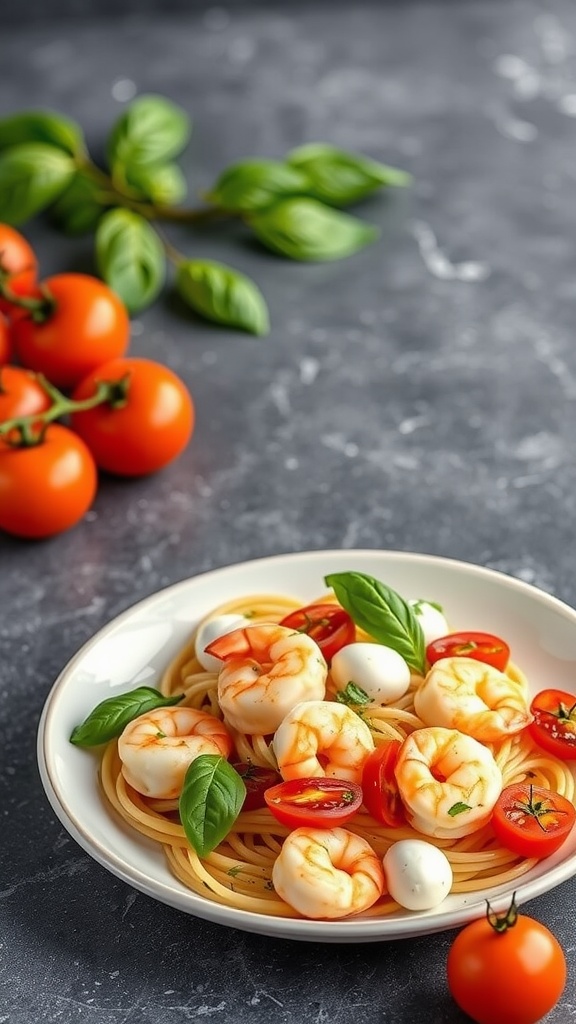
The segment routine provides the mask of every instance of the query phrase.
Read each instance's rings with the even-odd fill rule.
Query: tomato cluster
[[[104,282],[88,274],[64,273],[38,280],[38,259],[28,242],[14,228],[0,223],[0,529],[23,538],[46,538],[74,526],[90,508],[97,491],[99,470],[122,476],[142,476],[163,468],[183,451],[194,431],[195,405],[183,381],[166,366],[148,359],[129,357],[130,325],[128,314],[120,299]]]

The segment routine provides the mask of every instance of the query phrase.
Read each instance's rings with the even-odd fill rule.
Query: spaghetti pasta
[[[178,800],[149,799],[134,790],[124,779],[117,740],[107,743],[100,766],[99,780],[109,807],[132,829],[162,845],[171,871],[185,887],[206,899],[258,914],[297,918],[302,916],[275,893],[272,881],[272,868],[288,832],[265,808],[241,812],[228,835],[211,853],[202,858],[190,847],[178,815]],[[537,860],[519,857],[497,843],[489,824],[474,833],[457,838],[426,838],[445,852],[453,873],[452,893],[464,893],[513,882],[532,868]],[[488,745],[500,770],[504,786],[530,779],[535,785],[551,789],[575,803],[575,779],[568,765],[536,747],[525,731]],[[218,700],[218,675],[204,670],[194,654],[196,631],[168,666],[159,685],[163,695],[185,694],[178,707],[192,707],[222,718]],[[414,711],[414,693],[423,678],[413,672],[408,693],[392,705],[363,707],[361,714],[372,735],[375,746],[394,738],[401,741],[424,725]],[[225,602],[212,610],[206,619],[233,613],[247,617],[251,623],[277,623],[290,612],[302,607],[299,600],[273,594],[260,594]],[[398,840],[423,837],[408,825],[392,829],[379,824],[363,809],[347,823],[348,830],[367,842],[379,858]],[[230,729],[238,760],[265,767],[277,767],[270,736],[242,734]],[[390,914],[400,906],[386,894],[361,915],[371,917]],[[512,679],[528,688],[524,673],[513,664],[506,670]],[[326,700],[336,697],[328,675]],[[371,640],[362,629],[356,629],[356,640]],[[321,598],[322,603],[336,600],[332,593]]]

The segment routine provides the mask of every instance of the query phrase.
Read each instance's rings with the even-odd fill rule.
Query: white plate
[[[38,728],[38,758],[42,781],[51,805],[67,830],[86,852],[116,876],[159,901],[201,918],[251,932],[309,941],[344,942],[380,941],[424,934],[455,927],[483,914],[487,897],[498,911],[509,903],[510,887],[493,888],[474,894],[452,895],[437,909],[425,912],[400,911],[385,917],[324,922],[268,917],[220,906],[190,892],[171,875],[160,847],[127,828],[106,809],[98,790],[95,754],[69,744],[70,731],[104,698],[142,684],[154,685],[167,664],[186,640],[194,623],[214,606],[239,596],[271,591],[301,598],[304,604],[326,590],[323,579],[329,572],[355,570],[373,575],[407,598],[424,598],[442,603],[453,628],[482,630],[502,635],[510,644],[513,660],[526,671],[533,691],[551,686],[573,692],[576,675],[576,612],[558,600],[518,580],[494,571],[440,557],[389,551],[349,550],[293,554],[256,560],[209,572],[166,588],[127,610],[88,641],[61,673],[47,699]],[[516,882],[516,896],[519,904],[555,887],[576,873],[576,833],[554,854]]]

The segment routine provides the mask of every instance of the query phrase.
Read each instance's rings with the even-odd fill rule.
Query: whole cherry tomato
[[[61,532],[75,525],[91,506],[97,487],[97,471],[93,458],[83,441],[67,427],[54,423],[46,428],[43,439],[30,446],[14,447],[0,440],[0,529],[22,538],[45,538]]]
[[[47,393],[33,373],[20,367],[10,365],[0,366],[0,423],[9,419],[27,416],[43,412],[51,406],[51,400]]]
[[[469,657],[488,664],[497,669],[504,671],[508,663],[510,652],[509,648],[505,641],[498,637],[491,634],[480,632],[461,632],[447,635],[431,642],[426,649],[426,657],[430,665],[443,658],[450,657]]]
[[[73,393],[72,400],[82,400],[94,395],[99,382],[118,382],[118,392],[116,400],[99,405],[92,409],[72,414],[71,425],[87,444],[100,468],[121,476],[137,476],[152,473],[163,467],[183,451],[193,432],[195,415],[193,401],[183,382],[166,366],[147,359],[127,358],[111,361],[101,366],[82,380]]]
[[[12,346],[10,338],[9,325],[7,320],[4,315],[0,311],[0,366],[9,362],[12,355]]]
[[[362,780],[362,788],[365,807],[375,820],[389,827],[398,827],[405,823],[405,814],[394,772],[401,744],[400,740],[391,740],[380,745],[368,755],[363,767]]]
[[[280,624],[306,634],[315,640],[328,663],[341,648],[354,641],[356,635],[354,622],[348,613],[337,604],[323,603],[317,603],[302,608],[290,613],[281,620]]]
[[[537,694],[533,700],[530,709],[534,719],[528,728],[532,738],[541,748],[563,760],[576,759],[576,696],[567,692],[553,689],[547,689]]]
[[[340,826],[349,820],[359,809],[362,803],[362,790],[360,786],[348,781],[332,777],[295,778],[267,789],[265,793],[266,804],[273,815],[282,824],[292,829],[302,826],[308,826],[314,828],[331,828]]]
[[[576,820],[576,811],[572,803],[561,795],[550,790],[524,783],[510,785],[504,788],[494,807],[491,822],[496,837],[503,846],[522,857],[533,858],[542,858],[551,855],[562,845],[571,831]]]
[[[565,955],[556,938],[544,925],[529,917],[519,914],[513,901],[506,915],[494,915],[489,908],[486,916],[466,926],[459,932],[450,948],[447,961],[447,975],[449,989],[458,1006],[478,1024],[535,1024],[556,1005],[565,987],[567,970]]]
[[[17,316],[12,327],[12,336],[19,361],[28,368],[42,373],[60,389],[70,389],[98,366],[124,354],[129,347],[130,325],[127,311],[117,294],[98,278],[78,273],[63,273],[43,280],[34,298],[38,305],[35,311]]]
[[[9,225],[0,222],[0,284],[6,285],[10,291],[17,296],[26,295],[32,290],[35,282],[38,266],[37,258],[32,248],[26,240],[19,232]],[[13,307],[8,299],[0,295],[0,311],[9,314]]]
[[[246,796],[242,807],[243,811],[255,810],[267,806],[264,796],[265,790],[281,782],[281,776],[276,770],[255,765],[248,762],[233,762],[233,766],[241,777],[246,787]]]

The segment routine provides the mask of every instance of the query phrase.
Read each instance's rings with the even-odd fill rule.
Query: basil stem
[[[325,584],[332,588],[339,603],[350,614],[356,625],[363,629],[375,640],[391,648],[401,655],[412,669],[421,674],[425,673],[425,643],[423,631],[413,608],[395,591],[369,575],[358,572],[333,573],[325,577]]]
[[[70,742],[77,746],[90,747],[105,743],[121,734],[127,724],[140,715],[159,707],[175,705],[183,699],[183,693],[167,698],[159,691],[150,687],[140,687],[131,691],[106,699],[96,706],[83,723],[74,728],[70,736]]]

